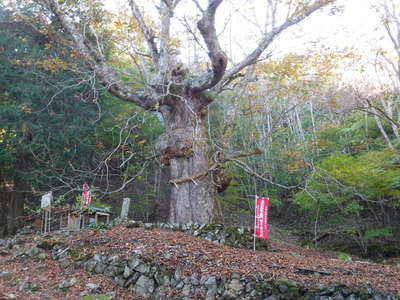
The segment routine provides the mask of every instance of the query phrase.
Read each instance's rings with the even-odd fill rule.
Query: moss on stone
[[[281,278],[280,279],[276,279],[274,282],[274,285],[278,286],[279,285],[285,285],[289,287],[290,288],[298,288],[298,284],[295,282],[287,279]]]
[[[43,249],[47,250],[51,250],[54,246],[59,245],[63,245],[64,243],[62,241],[54,239],[43,239],[45,240],[41,240],[38,244],[37,247]]]
[[[205,226],[202,230],[204,231],[211,232],[209,231],[214,231],[224,229],[224,225],[220,223],[210,223],[206,225]]]
[[[130,229],[131,228],[136,228],[143,227],[143,222],[139,221],[138,222],[136,221],[129,221],[127,225],[126,224],[126,228]]]

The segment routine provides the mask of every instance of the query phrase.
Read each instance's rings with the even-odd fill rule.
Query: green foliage
[[[319,163],[318,168],[310,175],[307,191],[302,191],[296,194],[295,201],[302,208],[316,213],[330,215],[332,211],[340,212],[344,215],[359,215],[365,208],[365,200],[379,201],[381,199],[392,199],[388,203],[394,206],[398,206],[400,193],[397,189],[393,189],[393,184],[398,179],[399,167],[389,163],[391,159],[396,157],[400,154],[394,150],[386,150],[365,153],[356,157],[347,154],[337,153],[323,160]]]
[[[253,197],[249,197],[243,196],[244,187],[238,182],[234,178],[231,182],[227,190],[224,191],[220,196],[221,202],[224,210],[235,213],[241,213],[248,214],[250,210],[252,202]]]
[[[55,186],[64,185],[66,181],[72,186],[71,178],[77,173],[72,169],[89,165],[92,157],[93,137],[95,130],[94,121],[97,117],[97,106],[93,101],[93,91],[90,84],[69,70],[67,52],[63,57],[54,49],[27,35],[2,30],[0,37],[0,49],[2,49],[0,57],[0,121],[0,181],[12,182],[18,180],[22,180],[34,188],[40,190],[50,189]],[[0,15],[0,21],[7,17],[4,11]],[[81,180],[83,173],[76,177],[77,183]],[[78,62],[75,67],[80,68]]]
[[[87,227],[90,229],[107,229],[105,230],[111,229],[111,226],[109,224],[101,223],[92,223]]]
[[[363,238],[364,240],[368,240],[381,237],[385,237],[392,236],[392,228],[388,228],[378,228],[367,230],[364,234]]]
[[[352,261],[352,259],[350,255],[346,253],[341,253],[338,255],[338,259],[342,260],[343,261]]]

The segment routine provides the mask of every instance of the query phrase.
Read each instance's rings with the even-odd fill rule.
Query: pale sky
[[[300,53],[311,53],[323,50],[328,51],[340,51],[346,49],[353,49],[364,56],[368,60],[373,60],[374,56],[373,49],[382,48],[392,50],[392,46],[379,22],[379,18],[376,12],[371,8],[371,4],[375,3],[379,0],[338,0],[337,4],[343,7],[343,11],[331,16],[328,8],[313,14],[299,25],[294,26],[285,32],[276,40],[268,51],[273,53],[273,58],[277,58],[291,52]],[[217,27],[220,31],[225,28],[224,35],[234,37],[235,41],[221,36],[220,40],[223,47],[235,60],[239,60],[245,53],[253,49],[257,39],[260,35],[260,29],[251,22],[262,24],[266,21],[263,6],[264,0],[225,0],[217,12]],[[177,17],[181,18],[185,15],[199,14],[191,0],[182,0],[180,8],[176,13]],[[125,3],[125,0],[105,0],[106,6],[110,9],[115,10],[119,3]],[[158,3],[160,1],[137,1],[151,10],[154,2]],[[226,26],[225,21],[232,16],[231,25]],[[244,2],[248,8],[254,6],[254,9],[241,9]],[[205,7],[206,0],[201,0],[200,3]],[[236,6],[237,11],[232,12],[232,6]],[[150,14],[156,16],[154,9]],[[179,33],[181,37],[186,33]],[[245,16],[250,16],[247,20]],[[188,53],[192,50],[188,49]]]

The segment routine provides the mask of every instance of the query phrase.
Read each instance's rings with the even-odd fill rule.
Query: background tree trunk
[[[24,214],[24,207],[25,199],[27,192],[25,192],[27,189],[27,185],[23,182],[19,180],[14,180],[14,187],[12,191],[8,192],[6,198],[8,198],[8,202],[7,227],[7,234],[14,234],[17,230],[23,224],[22,218]]]
[[[1,190],[0,188],[0,238],[4,237],[7,233],[7,222],[8,206],[7,208],[8,201],[7,194],[4,188],[3,187]]]

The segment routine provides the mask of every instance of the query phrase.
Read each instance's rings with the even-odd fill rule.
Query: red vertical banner
[[[82,201],[82,205],[86,206],[90,204],[91,202],[91,196],[88,184],[84,183],[86,184],[83,184]]]
[[[255,237],[265,239],[268,237],[268,209],[269,199],[267,198],[257,197],[256,202],[256,206],[255,227]]]

